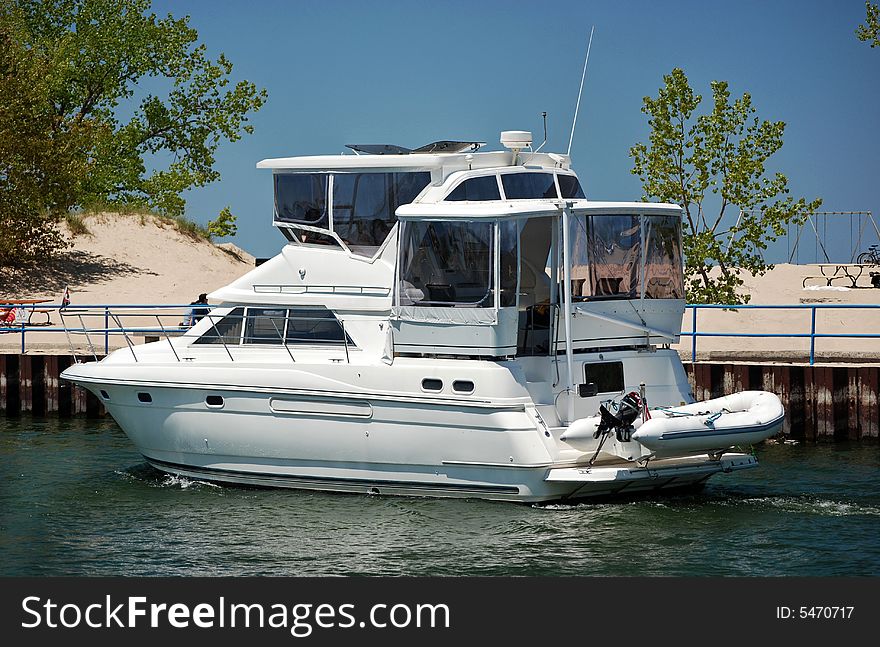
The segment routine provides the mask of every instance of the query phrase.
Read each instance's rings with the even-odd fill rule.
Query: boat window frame
[[[597,391],[597,395],[612,393],[622,393],[625,389],[625,373],[623,360],[616,359],[614,360],[591,362],[584,362],[582,368],[582,373],[585,384],[592,383],[596,385]],[[589,375],[592,371],[593,375]]]
[[[265,346],[282,345],[286,343],[286,334],[289,315],[289,308],[285,306],[246,306],[243,318],[242,335],[240,345],[245,346]],[[270,320],[282,320],[283,324],[280,331],[280,339],[278,342],[270,341],[264,341],[265,338],[253,335],[254,330],[261,322],[261,320],[267,318]],[[252,315],[252,312],[257,310],[266,311],[276,311],[282,313],[280,316],[275,316],[263,314],[259,316]]]
[[[630,211],[610,213],[599,210],[585,214],[581,214],[571,220],[572,256],[583,254],[587,264],[572,265],[573,274],[575,267],[586,267],[587,278],[575,277],[572,281],[582,281],[576,288],[573,282],[572,294],[575,301],[650,300],[677,300],[684,299],[682,227],[680,214],[635,208]],[[638,249],[636,257],[637,263],[630,267],[628,276],[618,278],[617,286],[627,283],[633,284],[628,292],[618,292],[616,285],[613,292],[607,292],[614,278],[608,277],[597,277],[596,268],[602,265],[592,253],[591,244],[596,241],[590,239],[592,222],[597,219],[630,217],[639,223],[637,235],[638,239],[637,244],[627,249]],[[673,247],[678,253],[677,264],[672,264],[674,287],[682,296],[650,296],[648,289],[648,281],[656,275],[647,275],[648,248],[653,239],[648,224],[651,218],[671,219],[676,221],[676,238],[673,242]],[[603,280],[606,290],[595,290],[593,282]],[[583,239],[583,252],[579,243]],[[618,235],[627,230],[621,230]],[[588,295],[583,292],[589,290]]]
[[[432,171],[421,168],[406,169],[370,168],[346,170],[337,169],[329,171],[330,179],[328,186],[327,200],[329,215],[329,227],[335,238],[352,254],[362,258],[375,258],[392,236],[399,221],[395,212],[400,206],[414,203],[422,193],[432,185],[433,177]],[[357,192],[362,176],[383,176],[384,188],[384,201],[391,219],[381,221],[389,228],[381,242],[376,245],[367,245],[344,240],[336,229],[336,179],[343,177],[355,177],[353,198],[357,198]],[[402,183],[397,182],[398,176],[405,175],[413,176],[426,173],[427,181],[409,202],[399,202],[395,207],[393,203],[399,196]],[[354,199],[349,207],[349,224],[355,221],[352,209],[356,203]],[[370,249],[371,253],[360,251]]]
[[[553,174],[556,176],[557,191],[561,200],[569,200],[586,199],[586,192],[576,173],[570,172],[565,173],[557,171]],[[562,187],[559,181],[559,177],[572,177],[577,183],[583,196],[571,196],[569,197],[563,196]]]
[[[397,269],[395,283],[394,304],[412,307],[444,308],[497,309],[498,299],[494,288],[497,284],[497,275],[496,247],[498,243],[498,229],[496,220],[473,221],[451,218],[440,219],[403,221],[400,236],[396,265]],[[486,291],[477,302],[444,301],[428,299],[426,293],[408,278],[411,274],[404,275],[403,255],[408,248],[406,242],[411,226],[424,226],[429,227],[438,223],[456,227],[490,226],[486,238],[487,250],[488,264],[486,271]],[[410,303],[403,304],[401,300],[401,291],[404,281],[410,284],[417,290],[424,294],[419,300],[408,299]],[[447,272],[448,268],[436,265],[431,269],[435,272]],[[428,249],[431,256],[435,255],[435,246],[430,248],[419,246],[415,250]],[[411,259],[405,269],[409,272],[415,261]],[[440,285],[421,281],[422,286],[426,288],[430,285]],[[426,229],[419,242],[424,241],[428,234]]]
[[[273,170],[273,225],[281,230],[288,242],[299,245],[324,249],[341,249],[353,258],[372,262],[380,256],[390,240],[395,238],[395,229],[399,222],[395,212],[400,205],[415,203],[423,193],[435,184],[434,168],[417,167],[409,168],[366,168],[313,170],[279,169]],[[344,175],[385,175],[386,199],[397,198],[400,186],[392,180],[390,184],[386,176],[414,175],[427,174],[426,183],[415,195],[410,202],[402,202],[392,209],[392,204],[388,202],[388,210],[392,219],[384,221],[388,226],[388,231],[379,245],[352,244],[345,241],[335,229],[334,204],[335,178]],[[318,176],[326,176],[324,196],[326,218],[311,222],[303,221],[279,220],[278,215],[276,186],[278,177],[287,175]],[[326,238],[325,243],[301,239],[302,235],[295,232],[312,233]],[[322,222],[326,223],[326,228],[314,225]]]
[[[464,220],[456,218],[434,218],[426,220],[400,220],[399,242],[395,264],[394,288],[392,292],[392,302],[394,307],[413,307],[493,310],[497,313],[502,308],[518,308],[519,302],[521,251],[519,237],[523,223],[523,219],[498,218],[479,221]],[[443,223],[461,226],[469,226],[481,224],[492,226],[488,238],[489,248],[488,252],[489,264],[487,275],[487,292],[478,302],[446,302],[429,300],[423,297],[417,300],[408,297],[405,302],[401,299],[404,280],[419,292],[425,292],[404,275],[404,254],[408,247],[405,241],[410,226],[430,224]],[[514,283],[509,283],[509,277],[502,277],[502,255],[513,269]],[[502,242],[512,243],[508,254],[502,254]],[[507,296],[502,294],[503,288],[508,290]],[[438,272],[446,269],[434,267]],[[412,259],[407,268],[413,264]]]
[[[215,310],[205,315],[202,319],[210,322],[206,330],[193,340],[192,344],[202,346],[227,346],[231,345],[240,346],[244,328],[244,314],[246,306],[242,304],[231,307],[229,311],[224,314],[220,314]],[[225,334],[220,335],[220,325],[224,323],[227,319],[232,320],[239,319],[241,323],[238,332],[238,340],[235,342],[231,341],[226,341],[227,337]],[[237,310],[241,313],[236,315]]]
[[[358,349],[345,326],[344,321],[340,319],[334,311],[326,306],[316,305],[239,304],[235,306],[228,312],[222,315],[213,315],[219,317],[200,335],[191,343],[201,346],[233,346],[237,348],[277,348],[293,346],[300,348],[339,348],[346,347],[350,350]],[[336,322],[343,335],[337,340],[306,340],[298,341],[289,339],[291,313],[298,311],[319,311],[329,313],[326,317],[312,317],[315,321],[324,320]],[[251,341],[247,334],[251,310],[271,310],[284,312],[284,326],[281,340],[273,342],[261,342]],[[240,319],[240,326],[237,339],[217,336],[217,327],[227,320]]]
[[[468,173],[457,179],[446,192],[440,201],[444,202],[465,203],[480,203],[499,202],[504,201],[504,193],[499,173],[495,168],[484,172]],[[449,200],[449,196],[461,186],[468,181],[479,178],[489,177],[494,175],[499,196],[498,200]]]
[[[306,225],[313,228],[322,229],[316,225],[326,220],[328,226],[332,226],[330,198],[332,194],[329,189],[332,181],[332,175],[327,171],[309,171],[299,172],[292,170],[280,169],[273,172],[273,224],[277,225],[282,224]],[[309,178],[313,181],[317,179],[323,179],[323,211],[318,219],[310,220],[282,219],[279,215],[278,194],[278,186],[280,178],[287,178],[293,176],[304,176]]]
[[[546,200],[560,200],[561,193],[557,178],[557,174],[554,169],[540,168],[533,168],[515,167],[513,168],[505,169],[499,172],[499,182],[502,193],[502,199],[505,201]],[[504,186],[504,177],[515,175],[539,175],[550,175],[552,178],[554,188],[555,186],[556,195],[551,197],[541,196],[537,196],[521,198],[511,198],[507,196],[507,192]]]

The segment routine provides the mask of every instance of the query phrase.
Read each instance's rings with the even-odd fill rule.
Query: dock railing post
[[[810,343],[810,355],[809,364],[813,367],[815,360],[815,345],[816,323],[816,307],[811,305],[811,320]]]
[[[692,363],[695,363],[696,359],[697,341],[697,314],[698,306],[694,305],[692,308],[692,330],[691,334],[692,338]]]
[[[109,306],[105,305],[104,310],[104,326],[105,348],[105,356],[109,354]]]

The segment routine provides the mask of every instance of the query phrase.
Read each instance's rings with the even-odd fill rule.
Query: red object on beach
[[[10,325],[16,323],[17,312],[17,308],[13,307],[5,310],[0,310],[0,321],[5,325]]]

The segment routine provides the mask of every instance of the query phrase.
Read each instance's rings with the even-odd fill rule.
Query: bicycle
[[[861,253],[857,258],[857,263],[861,264],[880,265],[880,247],[877,244],[869,246],[868,252]]]

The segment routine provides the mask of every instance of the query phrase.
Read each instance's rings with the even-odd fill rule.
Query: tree
[[[45,75],[47,62],[44,56],[30,51],[24,45],[20,26],[9,20],[0,20],[0,145],[0,266],[25,264],[43,254],[50,255],[65,248],[68,243],[57,228],[57,224],[73,203],[81,188],[81,181],[88,173],[88,161],[80,152],[92,138],[94,125],[91,120],[65,125],[60,123],[51,109]]]
[[[217,218],[208,223],[207,230],[210,236],[219,238],[236,236],[237,231],[236,218],[231,212],[230,208],[227,206],[222,209]]]
[[[819,198],[811,202],[790,197],[787,176],[777,172],[771,176],[764,170],[767,159],[782,147],[785,124],[781,122],[759,121],[748,92],[731,103],[728,83],[721,81],[711,82],[712,100],[711,112],[692,118],[703,97],[694,94],[683,71],[677,68],[665,77],[657,98],[645,97],[642,111],[649,116],[650,135],[648,144],[640,143],[631,148],[630,154],[634,161],[633,173],[641,178],[645,200],[652,198],[681,205],[683,209],[683,244],[687,298],[694,303],[746,303],[750,297],[737,292],[742,283],[741,271],[760,276],[773,267],[764,261],[761,251],[786,231],[787,224],[804,222],[807,214],[821,206]],[[739,210],[738,223],[729,226],[734,208]]]
[[[235,141],[252,130],[247,114],[262,107],[267,93],[246,80],[231,85],[232,64],[222,53],[213,61],[186,17],[177,19],[170,15],[162,19],[149,12],[152,0],[0,0],[0,28],[14,40],[16,49],[30,54],[39,73],[38,88],[28,88],[27,65],[6,69],[7,82],[16,86],[8,96],[32,106],[31,112],[13,112],[9,118],[27,126],[44,145],[31,156],[32,177],[48,173],[47,167],[61,163],[52,160],[49,152],[69,148],[71,138],[77,143],[71,148],[64,200],[52,195],[33,196],[27,200],[33,219],[79,206],[104,203],[145,206],[173,216],[182,214],[186,203],[180,193],[187,189],[203,186],[221,177],[214,167],[216,150],[224,140]],[[25,191],[7,172],[1,192],[19,193]],[[9,212],[4,207],[0,219],[22,219],[24,211]]]
[[[856,35],[860,41],[869,42],[871,47],[875,47],[880,46],[880,6],[866,1],[866,21],[864,25],[859,25],[856,31]]]

